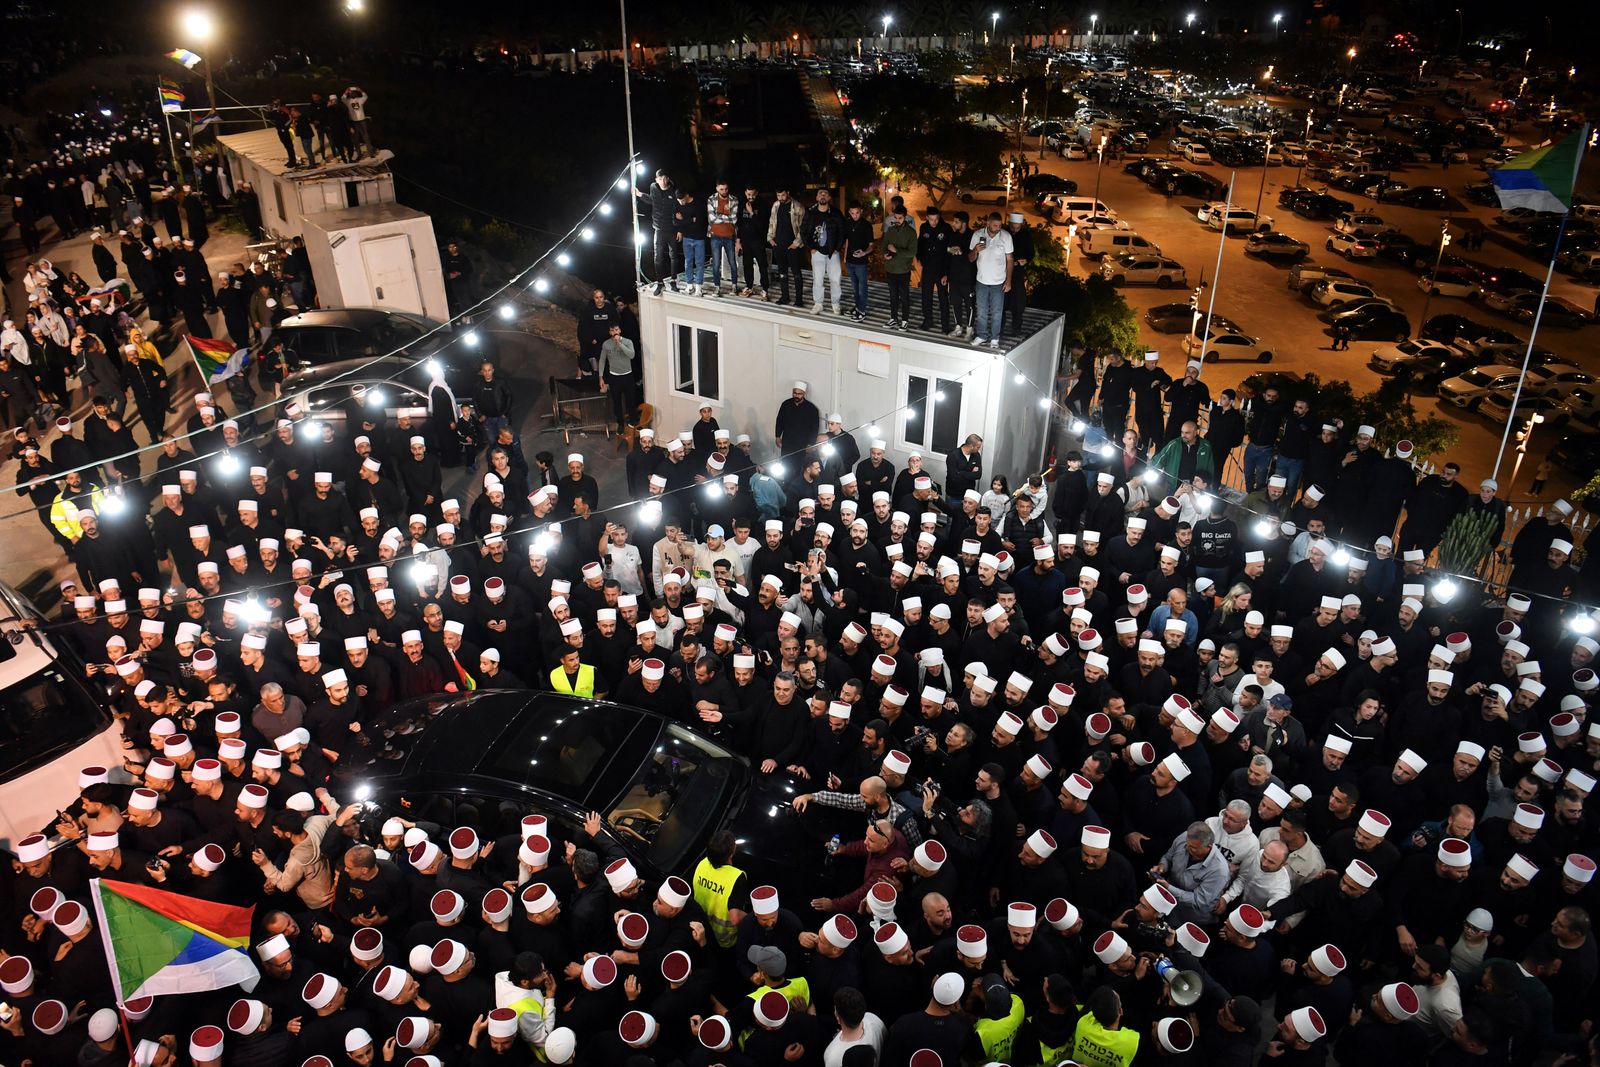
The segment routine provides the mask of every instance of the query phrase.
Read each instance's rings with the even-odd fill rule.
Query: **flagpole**
[[[161,84],[158,78],[157,88],[158,106],[163,116],[171,158],[175,172],[181,173],[181,167],[171,126],[170,115],[161,96]]]
[[[1557,259],[1571,214],[1570,204],[1559,224],[1538,305],[1535,312],[1524,358],[1514,390],[1491,477],[1496,479],[1511,435],[1516,424],[1517,409],[1530,366],[1544,307],[1548,299]],[[1570,188],[1576,186],[1576,180],[1587,144],[1590,127],[1586,124],[1580,131]]]

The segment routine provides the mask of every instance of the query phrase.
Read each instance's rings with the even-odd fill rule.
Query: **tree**
[[[1032,284],[1028,299],[1031,305],[1063,313],[1067,344],[1079,341],[1092,348],[1118,350],[1127,353],[1140,348],[1139,328],[1135,313],[1118,290],[1107,281],[1095,275],[1083,280],[1047,267],[1040,267],[1037,273],[1030,266],[1029,277]],[[1036,256],[1042,244],[1036,234]],[[1053,238],[1042,243],[1054,244]]]
[[[910,87],[900,78],[877,78],[861,83],[851,101],[851,110],[868,132],[866,143],[869,156],[880,165],[891,168],[911,183],[925,185],[940,202],[957,185],[982,184],[996,180],[1007,138],[999,131],[978,127],[966,120],[952,87],[930,85],[918,79]],[[909,110],[904,103],[913,92],[919,106]]]

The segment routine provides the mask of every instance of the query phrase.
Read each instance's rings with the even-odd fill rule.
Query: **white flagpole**
[[[1506,448],[1516,422],[1516,413],[1530,364],[1545,304],[1548,298],[1557,258],[1571,214],[1570,206],[1559,225],[1541,294],[1539,303],[1536,309],[1525,355],[1514,391],[1508,415],[1491,477],[1497,478]],[[1573,187],[1587,146],[1590,127],[1586,124],[1579,132],[1578,149],[1573,168]]]
[[[1201,339],[1201,348],[1196,358],[1202,368],[1197,374],[1197,379],[1203,377],[1205,357],[1209,347],[1209,341],[1224,249],[1226,245],[1228,234],[1228,226],[1231,214],[1232,197],[1237,177],[1237,170],[1230,172],[1230,179],[1223,212],[1224,223],[1219,236],[1219,243],[1211,286],[1211,292],[1206,315],[1206,334]]]

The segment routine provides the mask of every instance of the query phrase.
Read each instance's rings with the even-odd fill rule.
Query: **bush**
[[[1367,424],[1376,428],[1376,446],[1387,450],[1402,439],[1412,441],[1417,458],[1432,456],[1450,449],[1458,440],[1459,428],[1449,421],[1433,417],[1418,418],[1414,405],[1407,401],[1403,383],[1391,379],[1372,392],[1356,395],[1348,381],[1340,380],[1323,381],[1312,373],[1296,378],[1273,373],[1251,375],[1241,385],[1257,396],[1268,383],[1275,385],[1286,402],[1306,399],[1320,419],[1341,419],[1350,433],[1357,425]]]
[[[1028,297],[1031,305],[1064,313],[1067,344],[1080,340],[1090,348],[1113,349],[1128,353],[1140,350],[1139,328],[1135,313],[1117,289],[1097,275],[1084,280],[1044,267],[1039,268],[1037,276],[1030,266],[1030,278],[1038,277]]]

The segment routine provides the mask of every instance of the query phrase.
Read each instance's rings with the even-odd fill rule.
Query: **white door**
[[[367,239],[362,242],[361,253],[373,306],[419,314],[425,313],[417,278],[410,237],[403,233]]]

